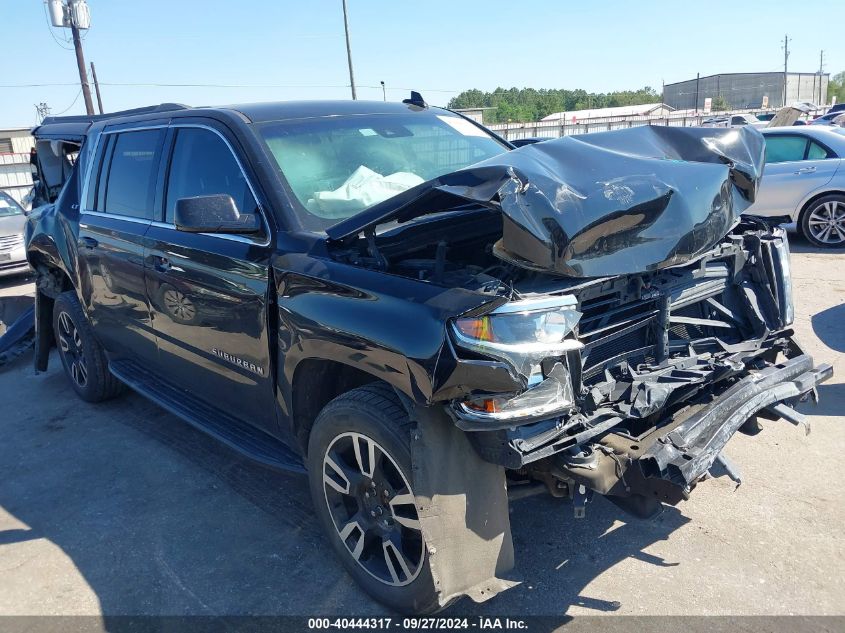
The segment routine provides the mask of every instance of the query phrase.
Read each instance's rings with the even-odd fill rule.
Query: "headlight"
[[[787,327],[793,323],[794,319],[793,288],[792,288],[790,252],[786,232],[781,228],[775,228],[772,233],[775,239],[771,240],[771,269],[772,282],[775,287],[775,296],[780,316],[780,327]]]
[[[574,398],[570,375],[563,359],[567,352],[583,348],[583,344],[570,336],[582,315],[575,309],[577,302],[573,296],[558,297],[510,302],[483,316],[457,319],[451,325],[458,346],[501,360],[509,365],[526,380],[528,389],[520,394],[507,394],[472,398],[458,404],[457,409],[462,415],[485,420],[510,420],[548,415],[572,406]],[[563,361],[555,365],[548,376],[543,376],[542,361],[557,358]]]
[[[568,351],[582,348],[583,344],[572,338],[566,338],[575,328],[582,314],[575,309],[577,302],[573,296],[568,296],[510,302],[483,316],[472,318],[459,318],[453,322],[453,330],[460,346],[475,351],[503,360],[508,363],[520,374],[531,380],[539,370],[539,364],[544,358],[562,356]]]

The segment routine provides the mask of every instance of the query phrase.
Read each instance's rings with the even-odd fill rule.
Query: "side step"
[[[116,361],[109,362],[109,370],[121,381],[137,392],[148,398],[182,419],[251,459],[268,467],[301,473],[306,473],[302,459],[280,440],[253,426],[218,410],[201,401],[192,394],[166,383],[136,362],[124,360]]]

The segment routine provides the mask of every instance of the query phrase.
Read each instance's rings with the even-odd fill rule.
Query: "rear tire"
[[[78,396],[87,402],[98,402],[113,398],[123,392],[125,388],[121,382],[109,372],[107,359],[104,350],[95,337],[92,329],[74,291],[67,291],[57,297],[54,304],[53,323],[55,338],[64,370]]]
[[[412,489],[410,435],[413,424],[390,386],[375,384],[355,389],[334,399],[319,414],[310,433],[307,461],[311,494],[318,518],[337,555],[349,573],[368,594],[378,601],[400,612],[418,614],[433,613],[439,606]]]
[[[845,248],[845,195],[839,194],[830,194],[817,199],[805,208],[801,215],[800,222],[800,229],[805,238],[814,246],[826,248]]]

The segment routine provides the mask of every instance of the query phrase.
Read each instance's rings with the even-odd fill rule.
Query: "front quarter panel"
[[[446,324],[449,319],[489,303],[497,298],[457,288],[446,288],[376,271],[363,269],[304,254],[279,255],[274,263],[274,274],[277,281],[278,339],[280,362],[279,380],[282,393],[288,402],[297,365],[307,359],[329,360],[354,367],[390,384],[417,403],[431,403],[436,389],[436,369],[446,344]]]

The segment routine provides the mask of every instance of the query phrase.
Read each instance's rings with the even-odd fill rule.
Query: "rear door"
[[[766,134],[766,163],[762,180],[755,203],[747,212],[751,214],[763,216],[789,216],[795,222],[802,202],[811,193],[824,187],[832,178],[838,169],[840,161],[833,151],[812,139],[799,134]]]
[[[100,137],[83,196],[78,242],[82,299],[96,336],[112,357],[151,361],[156,357],[156,343],[146,296],[144,278],[144,240],[152,220],[157,176],[162,153],[165,128],[105,132]]]
[[[266,219],[261,233],[253,235],[202,234],[177,231],[173,223],[176,201],[181,198],[218,194],[230,194],[241,211],[263,213],[234,148],[235,140],[222,125],[209,121],[202,124],[181,124],[171,128],[167,142],[169,159],[166,165],[160,206],[164,214],[148,229],[149,247],[145,253],[147,290],[158,344],[158,361],[162,373],[179,386],[228,414],[269,430],[276,431],[268,336],[268,312],[270,237]]]

